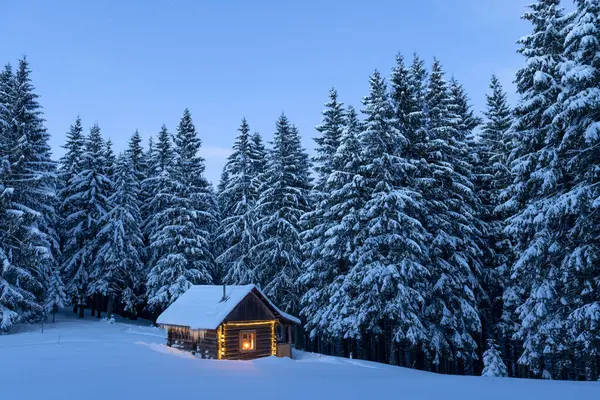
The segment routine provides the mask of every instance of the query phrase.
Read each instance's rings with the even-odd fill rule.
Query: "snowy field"
[[[22,328],[15,334],[0,336],[0,399],[81,400],[144,399],[232,399],[236,398],[301,400],[322,399],[386,399],[533,400],[600,399],[600,382],[568,382],[445,376],[367,362],[296,352],[297,360],[271,358],[252,361],[218,361],[197,359],[190,355],[164,346],[164,333],[161,329],[130,322],[119,322],[112,324],[87,317],[83,322],[60,314],[56,324],[47,324],[43,335],[38,326]]]

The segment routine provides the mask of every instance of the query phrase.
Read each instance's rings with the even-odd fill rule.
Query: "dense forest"
[[[243,118],[219,183],[214,189],[204,176],[204,161],[199,155],[201,140],[188,109],[173,132],[164,125],[145,147],[135,131],[126,150],[117,155],[96,124],[87,131],[78,117],[70,127],[61,160],[53,160],[41,107],[26,58],[0,71],[0,332],[8,333],[14,324],[43,321],[67,305],[83,318],[87,307],[95,317],[116,313],[132,318],[155,317],[193,284],[256,284],[284,310],[301,316],[305,325],[296,345],[310,350],[444,373],[597,381],[600,375],[600,0],[575,0],[575,11],[566,14],[558,0],[536,0],[524,16],[533,30],[517,42],[525,64],[516,74],[517,102],[512,108],[498,79],[492,75],[483,116],[477,116],[461,83],[448,77],[440,61],[398,57],[388,78],[375,70],[359,111],[343,103],[332,88],[316,133],[314,155],[302,149],[299,131],[284,114],[277,118],[272,142],[265,143]]]

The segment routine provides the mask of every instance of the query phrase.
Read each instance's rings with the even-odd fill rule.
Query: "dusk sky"
[[[164,122],[173,133],[185,107],[190,109],[203,143],[202,153],[207,162],[207,178],[216,183],[242,117],[247,117],[253,131],[260,131],[268,142],[272,137],[276,118],[283,112],[299,127],[305,148],[311,150],[329,88],[335,86],[342,102],[359,107],[361,98],[367,94],[369,76],[376,68],[388,76],[398,51],[409,60],[415,51],[430,64],[434,56],[440,59],[448,76],[453,75],[464,84],[478,112],[483,109],[490,75],[495,72],[511,93],[514,73],[524,62],[514,42],[529,31],[529,24],[519,19],[530,0],[305,1],[140,1],[22,1],[3,1],[0,28],[0,63],[13,62],[26,53],[33,71],[33,82],[41,96],[55,157],[62,155],[62,145],[69,126],[79,113],[86,128],[97,121],[105,137],[113,140],[116,151],[123,150],[130,135],[138,128],[145,140],[156,133]]]

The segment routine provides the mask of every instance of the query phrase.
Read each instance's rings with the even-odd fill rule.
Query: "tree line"
[[[30,80],[28,63],[23,58],[14,72],[9,64],[0,75],[0,182],[2,186],[0,206],[0,330],[7,332],[14,323],[38,320],[70,303],[82,318],[87,306],[100,318],[102,312],[156,316],[193,284],[257,284],[284,310],[302,316],[305,335],[298,335],[296,345],[323,353],[354,357],[444,373],[593,380],[600,376],[600,68],[600,1],[577,0],[575,12],[565,14],[559,0],[536,0],[523,17],[532,24],[532,33],[518,41],[526,64],[516,74],[518,102],[512,109],[498,78],[492,76],[483,117],[475,115],[464,87],[454,78],[447,79],[441,63],[435,59],[430,67],[416,54],[408,62],[399,54],[388,78],[375,70],[359,111],[342,103],[333,88],[324,109],[312,158],[301,146],[299,130],[282,114],[276,122],[274,138],[267,146],[244,118],[216,189],[204,178],[204,160],[197,154],[202,143],[187,109],[173,135],[164,126],[144,151],[139,133],[132,135],[127,150],[117,156],[94,124],[86,135],[78,118],[68,132],[64,155],[58,163],[52,161],[41,109]]]

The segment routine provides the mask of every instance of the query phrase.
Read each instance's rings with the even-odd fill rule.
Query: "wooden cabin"
[[[203,358],[237,360],[246,360],[269,356],[292,357],[292,326],[301,323],[299,319],[282,311],[273,304],[260,289],[252,285],[226,286],[204,285],[193,286],[182,295],[157,318],[157,324],[168,331],[167,345],[190,351]]]

